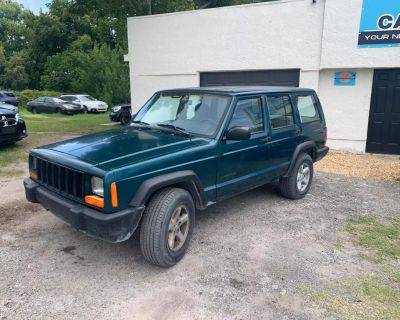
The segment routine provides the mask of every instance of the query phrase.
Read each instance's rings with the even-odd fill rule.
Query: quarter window
[[[230,129],[234,127],[247,127],[251,129],[252,133],[263,131],[264,127],[264,123],[263,116],[261,98],[252,98],[250,99],[243,99],[238,101],[235,111],[230,123],[229,128]]]
[[[290,126],[294,124],[293,110],[290,98],[288,95],[284,95],[280,96],[267,96],[267,101],[270,118],[271,125],[272,129],[282,128]]]
[[[313,95],[302,95],[300,96],[296,96],[295,98],[296,102],[299,112],[302,124],[303,123],[307,123],[311,122],[318,121],[320,120],[320,116],[317,108],[315,99]]]

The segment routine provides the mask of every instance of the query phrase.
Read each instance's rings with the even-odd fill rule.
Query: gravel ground
[[[337,231],[344,220],[351,216],[372,215],[377,216],[400,215],[400,183],[348,177],[317,172],[310,194],[301,201],[290,201],[280,197],[275,185],[264,186],[214,206],[197,215],[195,233],[188,254],[178,265],[170,269],[163,269],[147,264],[141,256],[137,238],[121,244],[110,244],[90,238],[72,229],[38,206],[23,201],[22,181],[0,182],[1,203],[0,208],[0,319],[227,319],[322,319],[326,314],[310,302],[308,292],[325,288],[332,280],[352,277],[371,267],[359,257],[357,250],[347,242],[341,250],[337,250],[337,244],[346,240],[346,236]]]

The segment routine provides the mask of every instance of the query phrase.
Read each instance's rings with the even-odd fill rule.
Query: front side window
[[[225,112],[231,101],[231,97],[211,94],[185,93],[161,93],[154,97],[138,114],[134,120],[154,125],[164,124],[165,125],[172,125],[183,129],[190,133],[208,136],[214,136]]]
[[[267,103],[270,117],[271,127],[272,129],[276,129],[291,126],[294,124],[293,108],[291,103],[290,96],[286,95],[274,95],[272,96],[267,96]]]
[[[303,123],[308,123],[321,120],[320,117],[318,110],[316,106],[316,102],[314,96],[315,95],[300,95],[295,97],[295,99],[299,112],[302,124]]]
[[[229,128],[230,129],[234,127],[246,127],[250,128],[252,133],[263,131],[264,127],[261,98],[251,98],[249,99],[245,99],[239,100],[236,106],[235,111],[232,118],[230,123]]]

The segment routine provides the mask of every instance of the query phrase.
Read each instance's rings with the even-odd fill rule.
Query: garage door
[[[374,77],[373,90],[371,99],[371,103],[366,151],[375,153],[400,154],[400,69],[383,69],[379,70],[375,70]]]
[[[300,71],[297,69],[292,69],[290,70],[275,70],[253,71],[215,72],[205,72],[200,74],[200,84],[202,87],[217,86],[239,86],[243,85],[248,86],[252,85],[257,86],[286,86],[299,87],[299,77]]]

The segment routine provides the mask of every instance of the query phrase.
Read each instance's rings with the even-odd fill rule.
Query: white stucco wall
[[[176,80],[180,86],[199,85],[189,76],[204,71],[261,70],[299,68],[305,71],[319,71],[324,4],[324,0],[313,4],[311,0],[284,0],[282,1],[220,8],[132,18],[128,18],[129,58],[131,74],[133,105],[135,109],[148,99],[149,92],[165,83],[170,86],[169,81],[161,77],[171,77],[171,85],[175,85]],[[315,79],[305,83],[315,84]],[[155,81],[153,86],[150,79]]]
[[[364,152],[366,143],[370,104],[373,79],[373,69],[351,69],[357,72],[356,86],[334,86],[334,73],[337,71],[345,71],[340,69],[334,70],[324,70],[320,72],[319,95],[323,107],[328,129],[328,144],[331,148],[355,152]]]

